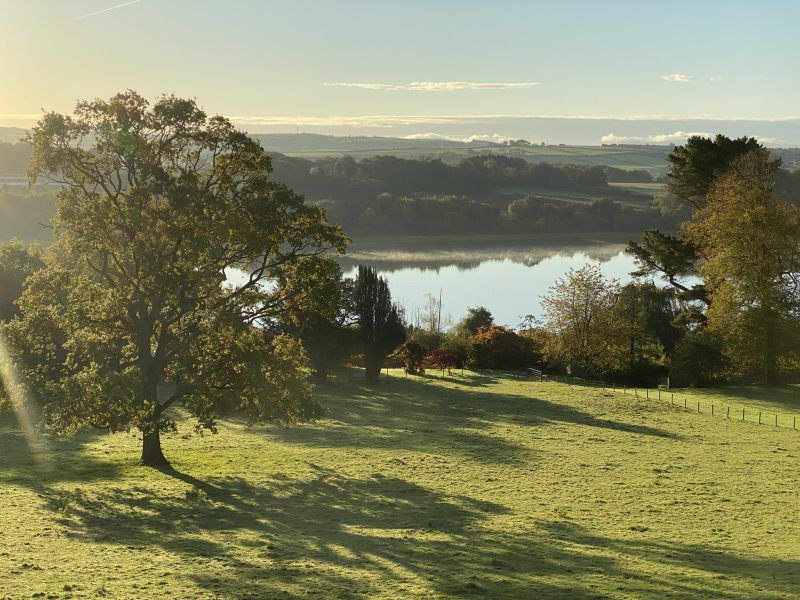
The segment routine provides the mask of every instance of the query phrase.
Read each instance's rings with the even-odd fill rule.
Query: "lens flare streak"
[[[14,365],[1,332],[0,333],[0,379],[11,401],[20,428],[32,457],[37,465],[49,469],[51,465],[48,459],[47,446],[46,442],[36,430],[28,411],[30,404],[25,387]]]

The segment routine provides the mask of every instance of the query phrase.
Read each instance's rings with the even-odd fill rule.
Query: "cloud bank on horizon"
[[[533,82],[507,83],[480,83],[470,82],[452,81],[450,82],[413,82],[406,85],[402,85],[375,83],[353,83],[349,82],[331,83],[324,83],[323,85],[328,86],[351,87],[375,90],[402,91],[430,91],[437,92],[463,90],[495,90],[518,89],[528,89],[540,84]]]
[[[677,82],[688,82],[697,79],[693,76],[681,74],[676,74],[664,75],[661,76],[661,79],[668,81]]]

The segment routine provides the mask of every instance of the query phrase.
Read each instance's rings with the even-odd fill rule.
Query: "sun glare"
[[[47,456],[47,443],[36,430],[28,410],[30,404],[25,387],[22,383],[18,373],[8,352],[6,343],[0,331],[0,378],[10,399],[21,431],[25,439],[28,448],[36,464],[49,469],[51,465]]]

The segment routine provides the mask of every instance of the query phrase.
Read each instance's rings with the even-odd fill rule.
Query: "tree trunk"
[[[367,383],[371,384],[375,384],[379,383],[379,380],[381,368],[381,364],[375,364],[365,363],[365,374]]]
[[[143,435],[143,446],[140,464],[153,467],[169,467],[169,463],[164,456],[161,447],[160,432],[157,428],[154,432]]]

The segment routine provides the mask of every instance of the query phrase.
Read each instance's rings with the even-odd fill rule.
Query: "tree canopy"
[[[706,260],[699,269],[711,296],[711,305],[706,314],[709,331],[722,340],[725,353],[735,376],[756,376],[761,381],[773,381],[778,373],[796,362],[800,356],[800,240],[800,209],[774,197],[772,183],[778,164],[765,149],[758,148],[734,160],[725,174],[715,180],[708,193],[706,203],[682,228],[682,236],[697,247]]]
[[[676,146],[666,159],[669,164],[667,187],[672,194],[687,201],[697,208],[704,205],[705,198],[716,178],[723,174],[733,160],[753,150],[764,148],[755,138],[745,136],[733,140],[719,133],[714,139],[697,136],[690,136],[684,146]]]
[[[26,367],[27,380],[43,400],[43,424],[62,434],[86,425],[122,432],[134,426],[143,433],[142,463],[150,465],[167,464],[160,447],[160,433],[177,427],[166,411],[178,401],[197,419],[197,428],[215,430],[215,417],[228,410],[241,409],[251,421],[278,420],[292,423],[317,417],[322,413],[300,368],[304,360],[301,346],[284,336],[269,336],[257,326],[283,313],[290,299],[329,275],[320,256],[328,250],[343,251],[348,240],[341,230],[326,223],[323,212],[270,178],[271,160],[258,144],[221,117],[209,117],[192,101],[165,95],[152,105],[132,90],[105,100],[78,103],[73,116],[47,112],[27,138],[33,149],[28,173],[32,182],[47,177],[67,184],[58,193],[55,239],[42,268],[30,278],[19,304],[23,315],[5,328],[17,361]]]

